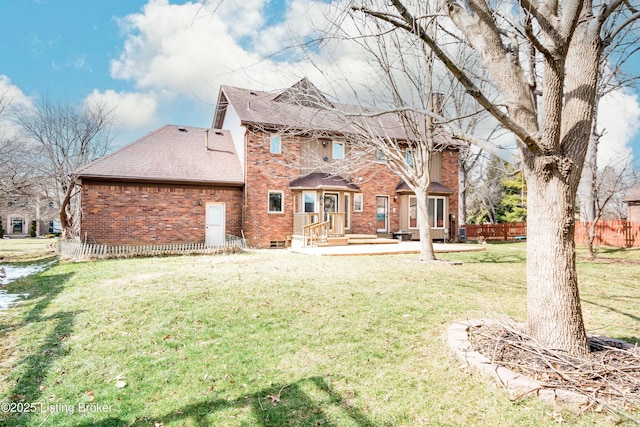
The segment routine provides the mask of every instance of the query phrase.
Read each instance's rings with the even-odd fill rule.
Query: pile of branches
[[[469,337],[474,349],[498,365],[503,366],[517,373],[540,382],[542,387],[569,390],[586,397],[590,407],[597,405],[618,414],[640,408],[640,348],[625,345],[621,342],[603,337],[589,337],[590,353],[582,357],[578,357],[543,347],[517,327],[503,322],[470,328]]]

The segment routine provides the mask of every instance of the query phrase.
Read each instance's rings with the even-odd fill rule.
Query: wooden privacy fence
[[[636,222],[630,222],[623,220],[615,220],[613,221],[600,221],[596,223],[595,232],[595,236],[593,244],[597,246],[607,246],[631,248],[634,247],[640,247],[640,223]],[[575,242],[579,244],[587,244],[590,226],[590,223],[584,222],[577,222],[575,229]]]
[[[467,240],[477,240],[481,239],[488,240],[496,240],[503,241],[516,240],[526,237],[527,230],[526,223],[522,222],[518,223],[510,223],[488,224],[477,225],[473,224],[465,224]]]
[[[607,246],[631,248],[632,247],[640,247],[640,223],[635,223],[622,220],[616,220],[612,221],[600,221],[596,223],[594,245],[601,246]],[[526,223],[504,223],[500,224],[489,224],[477,225],[469,224],[465,225],[468,240],[479,240],[477,239],[506,241],[513,240],[519,240],[519,238],[526,238],[527,232],[526,227]],[[581,222],[577,222],[575,228],[575,242],[578,244],[587,244],[590,223]]]
[[[192,243],[160,245],[112,245],[107,245],[91,244],[69,241],[59,240],[59,252],[62,257],[77,260],[104,259],[159,256],[231,253],[239,252],[247,248],[247,244],[245,239],[232,237],[228,238],[224,244],[215,246],[208,246],[204,243]]]

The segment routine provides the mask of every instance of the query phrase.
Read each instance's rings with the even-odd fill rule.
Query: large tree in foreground
[[[414,35],[427,45],[465,87],[470,95],[516,137],[528,186],[527,300],[528,312],[526,327],[531,336],[545,346],[575,354],[589,352],[581,308],[575,262],[574,232],[575,226],[575,199],[589,141],[598,79],[598,67],[601,62],[604,47],[623,33],[623,29],[636,24],[640,13],[635,2],[616,0],[598,2],[553,0],[542,2],[535,0],[488,2],[484,0],[437,0],[442,16],[425,14],[424,1],[390,0],[387,7],[376,1],[366,2],[355,8],[373,18],[383,20]],[[500,95],[498,102],[491,101],[489,96],[478,88],[471,73],[463,69],[453,58],[425,29],[425,23],[436,20],[476,51],[493,80],[495,89]]]
[[[73,202],[76,194],[76,173],[79,168],[104,155],[108,151],[111,139],[110,132],[112,121],[110,111],[101,105],[86,105],[79,109],[67,104],[58,104],[46,99],[37,104],[32,110],[25,111],[17,116],[17,121],[24,136],[40,156],[40,161],[32,165],[41,169],[41,175],[49,180],[49,186],[53,187],[53,198],[57,203],[63,238],[76,237],[80,214],[78,204]]]

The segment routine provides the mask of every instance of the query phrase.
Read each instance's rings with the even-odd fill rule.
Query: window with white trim
[[[345,143],[343,142],[337,141],[333,141],[332,150],[332,158],[335,160],[344,159],[345,155]]]
[[[268,191],[268,213],[284,213],[284,191]]]
[[[303,200],[303,212],[308,213],[315,213],[316,211],[316,193],[314,192],[303,192],[302,198]]]
[[[410,196],[409,199],[409,207],[408,214],[409,216],[408,221],[408,225],[410,229],[414,229],[418,228],[417,213],[417,198],[414,196]]]
[[[428,207],[429,223],[431,228],[441,229],[444,228],[445,204],[445,197],[429,197],[428,202]],[[408,220],[409,228],[412,229],[419,228],[417,217],[418,213],[417,204],[417,198],[414,196],[410,196],[409,199]]]
[[[274,154],[281,154],[282,152],[282,147],[281,136],[279,135],[272,135],[270,139],[270,152]]]
[[[350,218],[351,214],[350,205],[351,207],[350,198],[350,193],[344,193],[344,200],[345,220],[345,229],[350,229]]]
[[[444,213],[445,199],[442,197],[429,197],[428,207],[429,217],[429,223],[432,228],[444,228]]]
[[[409,149],[408,148],[405,152],[405,159],[407,164],[411,167],[415,166],[414,165],[413,151]]]
[[[363,194],[361,193],[356,193],[358,194],[354,194],[354,204],[353,208],[354,212],[363,212]]]

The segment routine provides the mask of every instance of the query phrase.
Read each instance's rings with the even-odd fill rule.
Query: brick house
[[[332,227],[340,227],[336,234],[363,234],[389,236],[394,232],[401,230],[410,232],[413,238],[418,239],[415,197],[404,182],[392,172],[382,159],[373,159],[368,165],[357,170],[336,172],[333,165],[343,159],[350,145],[349,136],[355,131],[324,107],[331,104],[306,78],[279,94],[225,86],[221,87],[213,123],[214,129],[229,129],[242,164],[245,186],[244,231],[251,245],[259,247],[278,247],[296,243],[296,238],[303,234],[303,227],[319,220],[330,220]],[[458,150],[446,149],[434,156],[431,174],[430,199],[433,238],[442,240],[455,237],[455,220],[452,214],[457,212]],[[398,123],[386,118],[387,133],[398,127]]]
[[[35,236],[42,236],[60,232],[60,224],[57,218],[57,210],[54,205],[54,203],[44,196],[40,197],[29,195],[8,197],[6,198],[10,200],[0,200],[0,217],[2,220],[2,226],[4,230],[4,237],[10,238],[14,237],[21,238],[30,236],[32,223],[35,221]]]
[[[341,170],[335,169],[349,152],[353,131],[324,108],[329,102],[308,80],[304,80],[278,94],[225,86],[220,88],[212,129],[165,127],[84,168],[80,173],[82,188],[82,240],[107,244],[201,242],[206,240],[208,216],[221,219],[226,233],[245,237],[251,247],[265,248],[307,244],[306,232],[323,223],[336,244],[346,244],[348,235],[374,235],[388,237],[401,230],[418,239],[415,197],[409,188],[387,165],[384,159],[374,157],[358,170]],[[429,206],[434,240],[454,238],[457,211],[458,151],[453,147],[437,153],[432,164]],[[219,210],[209,215],[209,205],[219,206]],[[398,124],[387,121],[385,125],[391,128]]]
[[[240,237],[242,225],[243,182],[240,165],[229,132],[225,131],[167,125],[118,150],[90,164],[79,171],[79,182],[82,188],[81,197],[82,214],[81,225],[81,241],[112,245],[170,244],[206,242],[212,245],[224,242],[227,233]]]

